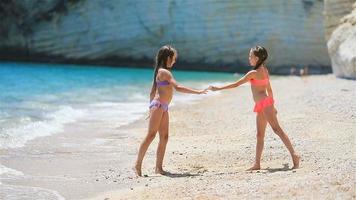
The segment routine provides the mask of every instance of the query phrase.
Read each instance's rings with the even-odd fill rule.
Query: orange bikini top
[[[263,79],[250,79],[250,81],[251,85],[258,86],[263,86],[268,85],[269,81],[269,79],[267,78]]]

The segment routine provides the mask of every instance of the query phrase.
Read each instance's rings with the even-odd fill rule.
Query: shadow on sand
[[[201,175],[196,173],[194,174],[188,172],[184,173],[180,173],[166,172],[166,174],[162,176],[166,176],[172,178],[177,178],[188,177],[192,177],[199,176]]]
[[[268,168],[264,169],[267,171],[264,173],[273,173],[283,171],[291,171],[295,169],[289,168],[289,164],[288,163],[284,163],[282,168]]]

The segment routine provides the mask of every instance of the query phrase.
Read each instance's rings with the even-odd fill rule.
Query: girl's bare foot
[[[137,177],[141,177],[142,176],[141,165],[137,165],[137,163],[133,169]]]
[[[292,169],[298,169],[299,167],[299,165],[301,157],[299,155],[295,154],[292,156],[293,160],[293,165],[294,165]]]
[[[248,169],[247,170],[247,171],[260,170],[261,169],[260,165],[256,165],[255,163],[255,165]]]
[[[155,171],[156,174],[166,175],[168,173],[165,171],[161,168],[156,168]]]

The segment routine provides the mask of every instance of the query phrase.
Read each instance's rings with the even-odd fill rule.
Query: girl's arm
[[[177,83],[174,79],[173,77],[170,81],[171,84],[173,84],[173,88],[174,87],[176,91],[184,93],[197,94],[205,94],[207,93],[207,89],[203,90],[197,90],[186,87]]]
[[[207,93],[207,89],[203,90],[197,90],[186,87],[177,83],[178,82],[174,79],[172,74],[167,70],[166,70],[163,71],[162,69],[161,74],[163,80],[169,80],[167,81],[171,83],[169,84],[172,84],[176,91],[183,93],[198,94],[205,94]]]
[[[233,83],[223,86],[218,87],[214,86],[210,86],[209,88],[213,91],[220,90],[229,89],[237,87],[247,82],[251,79],[255,77],[255,73],[256,73],[254,70],[249,72],[248,73],[237,81]]]

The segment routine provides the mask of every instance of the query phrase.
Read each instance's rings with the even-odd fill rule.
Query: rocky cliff
[[[351,78],[356,79],[356,0],[325,0],[325,17],[326,35],[328,50],[331,59],[333,72],[336,76],[346,78]]]
[[[71,62],[102,63],[121,65],[126,61],[151,63],[156,50],[162,45],[168,43],[174,45],[179,51],[179,67],[204,70],[208,69],[227,71],[245,71],[247,65],[249,48],[257,44],[267,47],[270,54],[269,65],[274,73],[289,73],[290,67],[300,67],[309,66],[311,71],[317,73],[330,71],[330,63],[324,37],[323,16],[323,1],[317,0],[304,0],[296,1],[274,0],[249,1],[241,0],[229,1],[207,0],[184,1],[172,0],[163,1],[155,0],[144,1],[136,0],[127,1],[117,0],[6,0],[0,3],[0,8],[2,21],[0,25],[0,51],[3,59],[24,57],[28,59]]]

